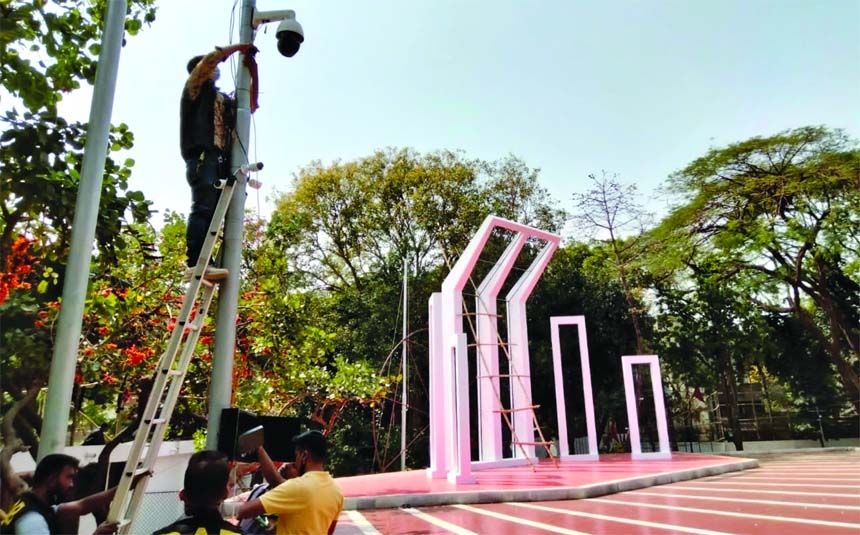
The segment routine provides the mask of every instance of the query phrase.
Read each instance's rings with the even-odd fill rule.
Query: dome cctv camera
[[[280,53],[286,57],[291,57],[295,55],[304,39],[303,29],[294,16],[286,18],[280,23],[276,31],[277,47]]]

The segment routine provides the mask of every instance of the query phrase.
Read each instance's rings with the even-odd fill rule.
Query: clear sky
[[[258,10],[294,9],[307,37],[297,56],[287,59],[277,53],[273,22],[257,34],[261,106],[253,118],[251,155],[266,163],[259,203],[263,216],[271,209],[265,197],[289,189],[292,173],[312,160],[351,160],[388,146],[411,147],[423,152],[439,149],[462,149],[467,156],[491,160],[513,154],[541,170],[541,181],[563,208],[571,209],[570,193],[586,190],[588,173],[613,172],[646,194],[654,193],[669,175],[713,147],[795,127],[821,124],[842,129],[860,138],[860,0],[729,0],[711,1],[460,0],[296,1],[258,0]],[[231,29],[235,0],[160,0],[156,23],[128,41],[122,53],[112,122],[126,122],[135,134],[133,188],[142,190],[159,211],[189,212],[190,196],[178,147],[178,103],[189,57],[238,40],[238,20]],[[84,92],[66,99],[65,109],[86,120],[90,95]],[[231,65],[222,64],[221,89],[232,90]],[[247,207],[257,210],[258,200],[252,192]]]

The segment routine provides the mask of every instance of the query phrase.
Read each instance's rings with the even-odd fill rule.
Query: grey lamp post
[[[72,229],[69,257],[65,276],[56,337],[51,363],[38,456],[40,460],[47,454],[59,452],[66,444],[71,399],[81,332],[81,325],[87,290],[105,163],[127,4],[126,0],[112,0],[108,3],[104,31],[91,104],[85,149]]]
[[[222,266],[229,270],[229,275],[221,284],[218,295],[215,345],[213,355],[213,367],[209,395],[207,434],[207,448],[216,449],[220,424],[221,410],[229,407],[232,395],[233,364],[235,352],[236,328],[244,225],[245,185],[243,181],[237,181],[226,217],[224,226]],[[268,22],[282,21],[276,32],[279,53],[290,58],[297,52],[303,39],[303,31],[292,10],[284,10],[260,12],[256,11],[256,0],[242,0],[240,26],[240,43],[253,43],[257,27]],[[237,104],[236,131],[231,154],[231,171],[234,172],[247,161],[250,121],[250,90],[251,74],[240,59],[236,81],[236,100]]]

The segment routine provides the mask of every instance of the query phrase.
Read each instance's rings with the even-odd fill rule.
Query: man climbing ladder
[[[236,121],[235,100],[218,89],[216,83],[219,77],[218,65],[236,52],[243,52],[246,58],[252,58],[257,50],[252,44],[238,44],[225,47],[219,47],[205,56],[196,56],[189,61],[187,67],[189,76],[183,88],[180,107],[180,143],[181,153],[186,165],[186,179],[192,191],[192,203],[187,223],[186,238],[187,267],[184,280],[189,280],[200,256],[201,249],[219,197],[216,183],[229,175],[230,163],[230,146]],[[203,277],[208,280],[223,280],[229,274],[226,269],[207,265]]]
[[[185,297],[174,328],[171,332],[167,346],[159,361],[153,387],[133,442],[108,517],[109,521],[118,523],[120,533],[131,533],[135,515],[141,504],[146,486],[146,479],[132,489],[131,483],[136,475],[152,471],[184,379],[216,289],[214,282],[228,277],[228,270],[211,266],[213,249],[225,219],[238,180],[257,188],[259,184],[248,180],[249,173],[261,169],[263,164],[256,163],[239,167],[234,175],[230,174],[229,147],[236,121],[235,100],[217,90],[218,65],[237,51],[243,52],[250,71],[256,73],[253,57],[257,50],[252,44],[239,44],[217,49],[207,55],[192,58],[188,64],[189,77],[183,89],[180,111],[180,148],[186,164],[186,178],[192,190],[192,206],[187,229],[187,266],[183,278],[188,283]],[[256,98],[252,97],[252,110],[256,108]],[[254,79],[251,94],[255,93],[256,83]]]

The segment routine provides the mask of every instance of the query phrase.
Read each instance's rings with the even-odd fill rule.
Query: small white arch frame
[[[561,460],[598,460],[599,456],[595,420],[589,356],[585,323],[585,316],[561,316],[551,317],[551,336],[558,425],[558,455]],[[584,405],[588,442],[588,454],[570,454],[569,448],[565,399],[559,331],[560,325],[573,325],[577,326],[582,379]]]
[[[662,379],[657,355],[637,355],[633,356],[622,356],[622,368],[628,419],[629,435],[633,460],[656,459],[666,459],[671,458],[664,398],[662,386]],[[636,400],[637,396],[633,379],[632,365],[645,365],[649,366],[654,399],[659,443],[659,452],[642,452]]]

